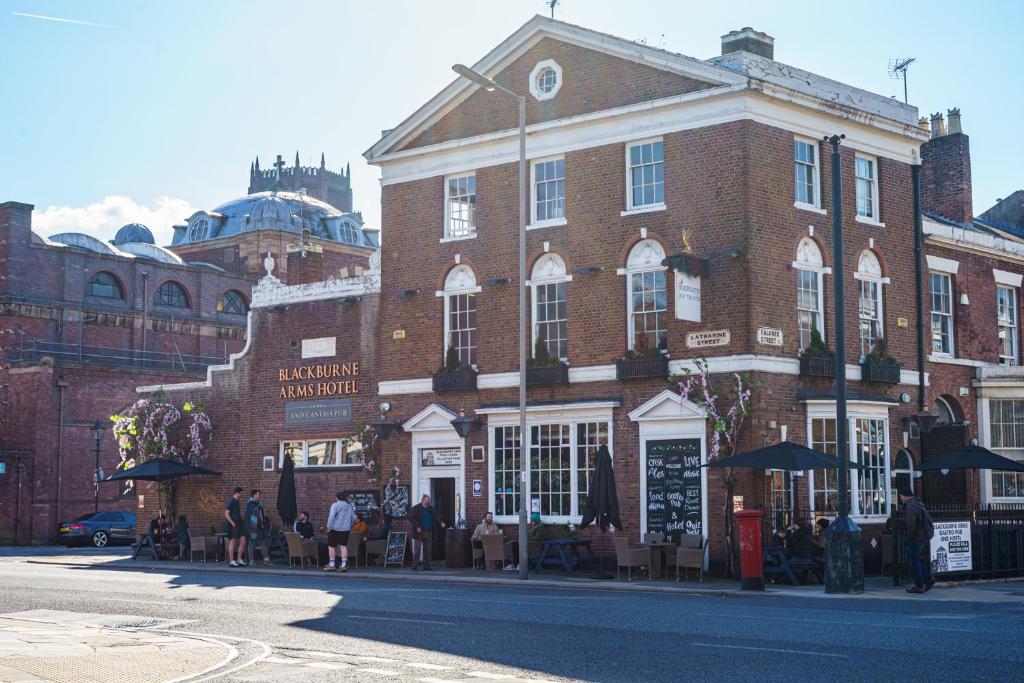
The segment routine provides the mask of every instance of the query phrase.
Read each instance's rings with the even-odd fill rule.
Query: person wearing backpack
[[[922,561],[922,555],[934,533],[933,521],[923,502],[916,498],[911,488],[904,488],[899,491],[899,497],[904,506],[904,521],[907,538],[908,561],[915,581],[915,585],[906,589],[908,593],[924,593],[931,589],[935,582],[928,565]]]

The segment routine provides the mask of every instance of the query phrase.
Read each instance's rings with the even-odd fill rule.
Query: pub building
[[[606,443],[612,455],[624,529],[634,541],[647,531],[699,533],[709,539],[712,568],[724,561],[723,516],[726,505],[764,508],[769,524],[836,514],[835,473],[739,471],[735,499],[728,501],[718,472],[707,469],[712,424],[666,377],[682,375],[703,357],[717,385],[727,388],[739,373],[751,381],[750,411],[739,440],[741,452],[786,439],[836,454],[833,316],[846,315],[849,441],[852,517],[864,529],[866,571],[880,569],[879,537],[896,504],[895,487],[909,482],[922,453],[914,424],[921,381],[929,402],[956,389],[934,386],[917,362],[919,339],[914,320],[928,299],[915,300],[915,168],[929,134],[913,106],[774,61],[774,38],[749,28],[724,35],[721,56],[698,60],[537,15],[471,67],[511,91],[526,94],[529,193],[527,282],[531,339],[527,416],[530,507],[550,523],[579,523],[596,447]],[[203,399],[215,426],[208,466],[225,476],[181,483],[178,505],[192,517],[216,524],[231,486],[259,487],[272,502],[285,457],[295,461],[298,502],[320,526],[336,489],[374,495],[359,461],[358,424],[374,423],[380,431],[378,469],[397,467],[411,503],[431,493],[444,520],[474,525],[490,510],[512,535],[522,501],[519,482],[516,102],[459,78],[374,144],[365,155],[382,173],[382,246],[362,277],[315,281],[317,252],[297,246],[290,250],[287,283],[269,275],[253,289],[247,348],[201,383],[140,389]],[[831,165],[825,135],[845,134],[840,147],[846,310],[833,310]],[[473,421],[464,439],[452,424],[461,414]]]

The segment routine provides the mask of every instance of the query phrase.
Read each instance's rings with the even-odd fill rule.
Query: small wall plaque
[[[686,346],[689,348],[699,348],[719,346],[724,346],[730,344],[731,336],[729,330],[715,330],[711,331],[687,333],[686,338]]]
[[[757,343],[763,345],[777,346],[781,347],[783,344],[783,335],[782,330],[765,327],[760,327],[757,331]]]
[[[275,468],[274,460],[274,456],[264,456],[263,461],[263,471],[273,471]]]
[[[473,446],[471,452],[471,461],[475,463],[480,463],[485,462],[485,446]]]
[[[406,332],[403,328],[403,330],[393,330],[393,340],[400,340],[406,338]]]

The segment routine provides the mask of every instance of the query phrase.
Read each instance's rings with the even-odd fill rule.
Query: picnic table
[[[540,554],[533,561],[535,573],[540,573],[545,564],[552,564],[563,567],[566,573],[572,573],[582,560],[598,560],[592,549],[591,540],[568,539],[554,539],[544,541]],[[586,554],[580,554],[580,548],[586,549]]]
[[[763,553],[763,574],[768,575],[778,575],[785,576],[795,586],[802,585],[797,575],[799,572],[804,580],[813,575],[819,583],[824,584],[824,565],[822,561],[799,557],[787,558],[785,550],[781,548],[764,548]]]

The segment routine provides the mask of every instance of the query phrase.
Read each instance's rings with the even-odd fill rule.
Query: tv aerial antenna
[[[553,20],[556,7],[560,4],[560,0],[544,0],[544,4],[548,6],[550,11],[550,15]]]
[[[907,80],[907,71],[912,64],[917,60],[914,56],[907,58],[892,58],[889,60],[888,71],[890,78],[903,81],[905,103],[909,103],[908,97]]]

